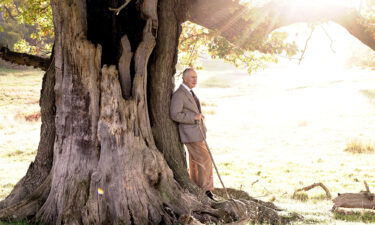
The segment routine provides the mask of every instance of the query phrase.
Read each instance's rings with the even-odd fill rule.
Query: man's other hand
[[[202,114],[197,114],[196,116],[195,114],[194,120],[200,121],[200,120],[204,119],[204,115]]]

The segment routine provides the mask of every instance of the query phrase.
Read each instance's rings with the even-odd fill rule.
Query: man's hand
[[[200,121],[201,120],[205,118],[203,114],[197,114],[196,116],[195,114],[194,120]]]

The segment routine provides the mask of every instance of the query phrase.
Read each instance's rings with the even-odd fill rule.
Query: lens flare
[[[102,188],[98,188],[97,191],[99,195],[103,195],[104,194],[104,190]]]

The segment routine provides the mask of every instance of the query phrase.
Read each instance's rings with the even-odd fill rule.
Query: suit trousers
[[[190,177],[192,181],[205,191],[210,190],[210,191],[214,189],[213,182],[213,171],[211,158],[204,140],[203,141],[195,142],[185,143],[189,153],[189,167]]]

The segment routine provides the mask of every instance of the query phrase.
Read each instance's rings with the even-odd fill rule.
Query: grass
[[[0,220],[0,225],[30,225],[30,223],[24,221],[14,222],[8,222],[10,223],[6,222],[1,222]]]
[[[210,77],[198,87],[199,94],[204,112],[208,111],[206,118],[206,124],[208,128],[208,143],[223,180],[227,188],[240,189],[261,200],[273,201],[275,205],[290,212],[298,213],[304,216],[304,220],[292,224],[327,224],[350,225],[373,221],[365,220],[343,219],[330,212],[333,203],[326,199],[320,188],[310,190],[300,199],[292,199],[295,189],[318,182],[324,183],[334,197],[337,193],[350,192],[356,193],[363,189],[363,181],[366,180],[371,190],[375,189],[374,162],[375,154],[349,154],[342,150],[349,146],[351,137],[358,134],[362,140],[373,140],[375,131],[375,120],[373,116],[373,108],[361,105],[372,93],[367,91],[366,97],[360,90],[368,90],[368,86],[375,86],[375,81],[367,80],[362,81],[360,75],[355,74],[346,82],[345,74],[341,74],[343,81],[337,89],[331,89],[338,85],[334,83],[316,88],[308,84],[309,78],[304,74],[299,74],[292,79],[284,78],[286,82],[274,82],[279,80],[281,72],[272,77],[264,78],[256,75],[244,78],[248,82],[236,81],[244,86],[231,87],[233,82],[222,76]],[[5,75],[0,75],[0,199],[5,198],[19,179],[25,174],[30,163],[33,159],[39,142],[40,120],[27,119],[28,116],[38,117],[39,108],[38,103],[42,78],[42,73],[38,71],[12,71]],[[292,95],[288,89],[308,85],[310,89],[294,89]],[[220,188],[220,182],[214,173],[215,186]],[[325,82],[330,83],[328,74],[322,73]],[[356,97],[366,99],[360,103],[355,102]],[[311,75],[311,79],[317,79],[319,73]],[[245,195],[241,192],[232,192],[233,195]],[[351,81],[358,90],[352,91]]]
[[[373,153],[375,152],[375,148],[373,144],[369,143],[366,143],[362,141],[357,139],[354,139],[349,142],[348,142],[344,151],[349,152],[355,154],[360,154]]]
[[[15,73],[19,72],[19,70],[6,68],[0,67],[0,76],[6,76],[10,74],[11,73]]]
[[[40,115],[39,98],[42,80],[43,72],[34,70],[22,70],[6,69],[0,68],[0,199],[5,198],[9,193],[17,181],[26,173],[28,166],[35,156],[39,140],[40,130]]]
[[[231,83],[230,80],[220,77],[213,76],[208,79],[204,80],[203,82],[199,84],[199,87],[206,88],[229,88]]]
[[[375,90],[361,90],[361,93],[367,97],[369,99],[373,101],[374,99],[375,101]]]
[[[366,211],[364,210],[362,211],[352,211],[338,212],[334,212],[334,218],[338,220],[340,220],[354,222],[371,223],[375,223],[375,213],[370,211]]]
[[[202,103],[201,101],[201,104],[204,116],[205,115],[212,115],[216,114],[216,106],[218,106],[214,103],[208,102],[203,101]]]
[[[34,122],[38,121],[41,117],[41,114],[39,109],[38,111],[24,112],[18,112],[15,117],[19,119],[22,119],[29,122]]]
[[[300,192],[295,193],[292,197],[294,199],[302,202],[306,202],[309,198],[307,193],[302,191]]]
[[[26,221],[18,221],[10,222],[0,221],[0,225],[45,225],[41,223],[34,223]]]
[[[43,71],[27,70],[16,70],[0,69],[0,82],[1,86],[0,93],[0,106],[17,105],[32,105],[38,103],[40,92]]]

